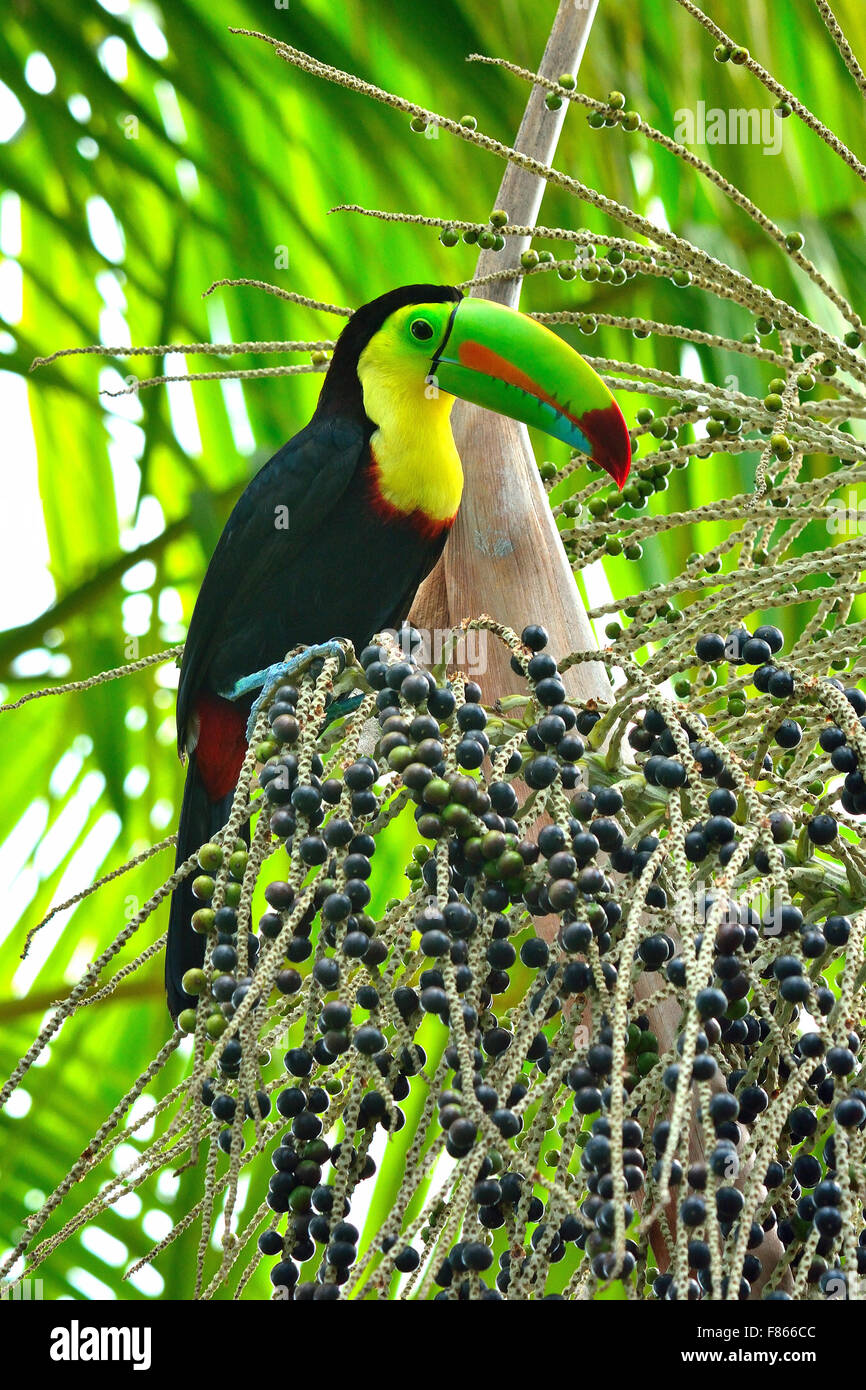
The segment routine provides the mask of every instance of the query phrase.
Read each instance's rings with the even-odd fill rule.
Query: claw
[[[219,692],[225,699],[236,700],[259,688],[260,692],[252,706],[246,728],[247,741],[251,739],[259,713],[277,687],[317,660],[338,657],[341,663],[341,670],[345,666],[346,654],[344,646],[335,640],[307,647],[295,656],[251,674],[236,681],[229,690]]]

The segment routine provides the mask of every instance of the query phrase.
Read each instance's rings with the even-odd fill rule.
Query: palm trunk
[[[485,613],[519,631],[529,621],[542,621],[550,634],[550,650],[559,655],[596,646],[539,474],[525,426],[458,401],[453,412],[453,431],[465,472],[465,488],[460,512],[441,560],[418,593],[411,620],[421,629],[448,629],[466,617]],[[585,7],[570,0],[561,0],[539,70],[550,78],[578,71],[598,2],[589,0]],[[552,161],[567,108],[547,109],[544,88],[532,88],[514,147],[547,164]],[[505,210],[512,224],[531,226],[536,222],[545,186],[544,180],[522,168],[508,164],[495,205]],[[571,694],[582,699],[607,699],[611,690],[602,665],[593,663],[574,669],[567,678]],[[508,236],[502,252],[482,251],[475,276],[518,267],[529,239]],[[505,652],[491,643],[488,668],[483,680],[485,698],[491,701],[511,689],[513,678]],[[476,293],[517,308],[520,296],[520,278],[487,284]]]

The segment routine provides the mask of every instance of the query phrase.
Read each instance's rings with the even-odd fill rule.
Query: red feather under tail
[[[204,692],[197,699],[195,708],[199,728],[195,755],[202,781],[210,799],[215,801],[224,798],[236,785],[247,747],[245,710],[215,694]]]

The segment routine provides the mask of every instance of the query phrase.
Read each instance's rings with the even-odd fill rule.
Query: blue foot
[[[337,657],[345,664],[345,650],[339,642],[332,641],[307,647],[296,656],[239,679],[229,690],[219,692],[225,699],[236,700],[259,688],[260,692],[252,706],[246,728],[247,740],[251,738],[259,712],[272,693],[278,686],[309,666],[315,660]]]

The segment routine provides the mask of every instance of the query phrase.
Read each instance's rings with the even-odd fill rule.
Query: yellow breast
[[[414,377],[410,379],[385,336],[375,334],[357,359],[366,414],[378,426],[370,439],[378,470],[377,484],[383,498],[402,513],[420,511],[437,523],[451,519],[459,508],[463,486],[463,472],[451,430],[450,415],[455,398]]]

